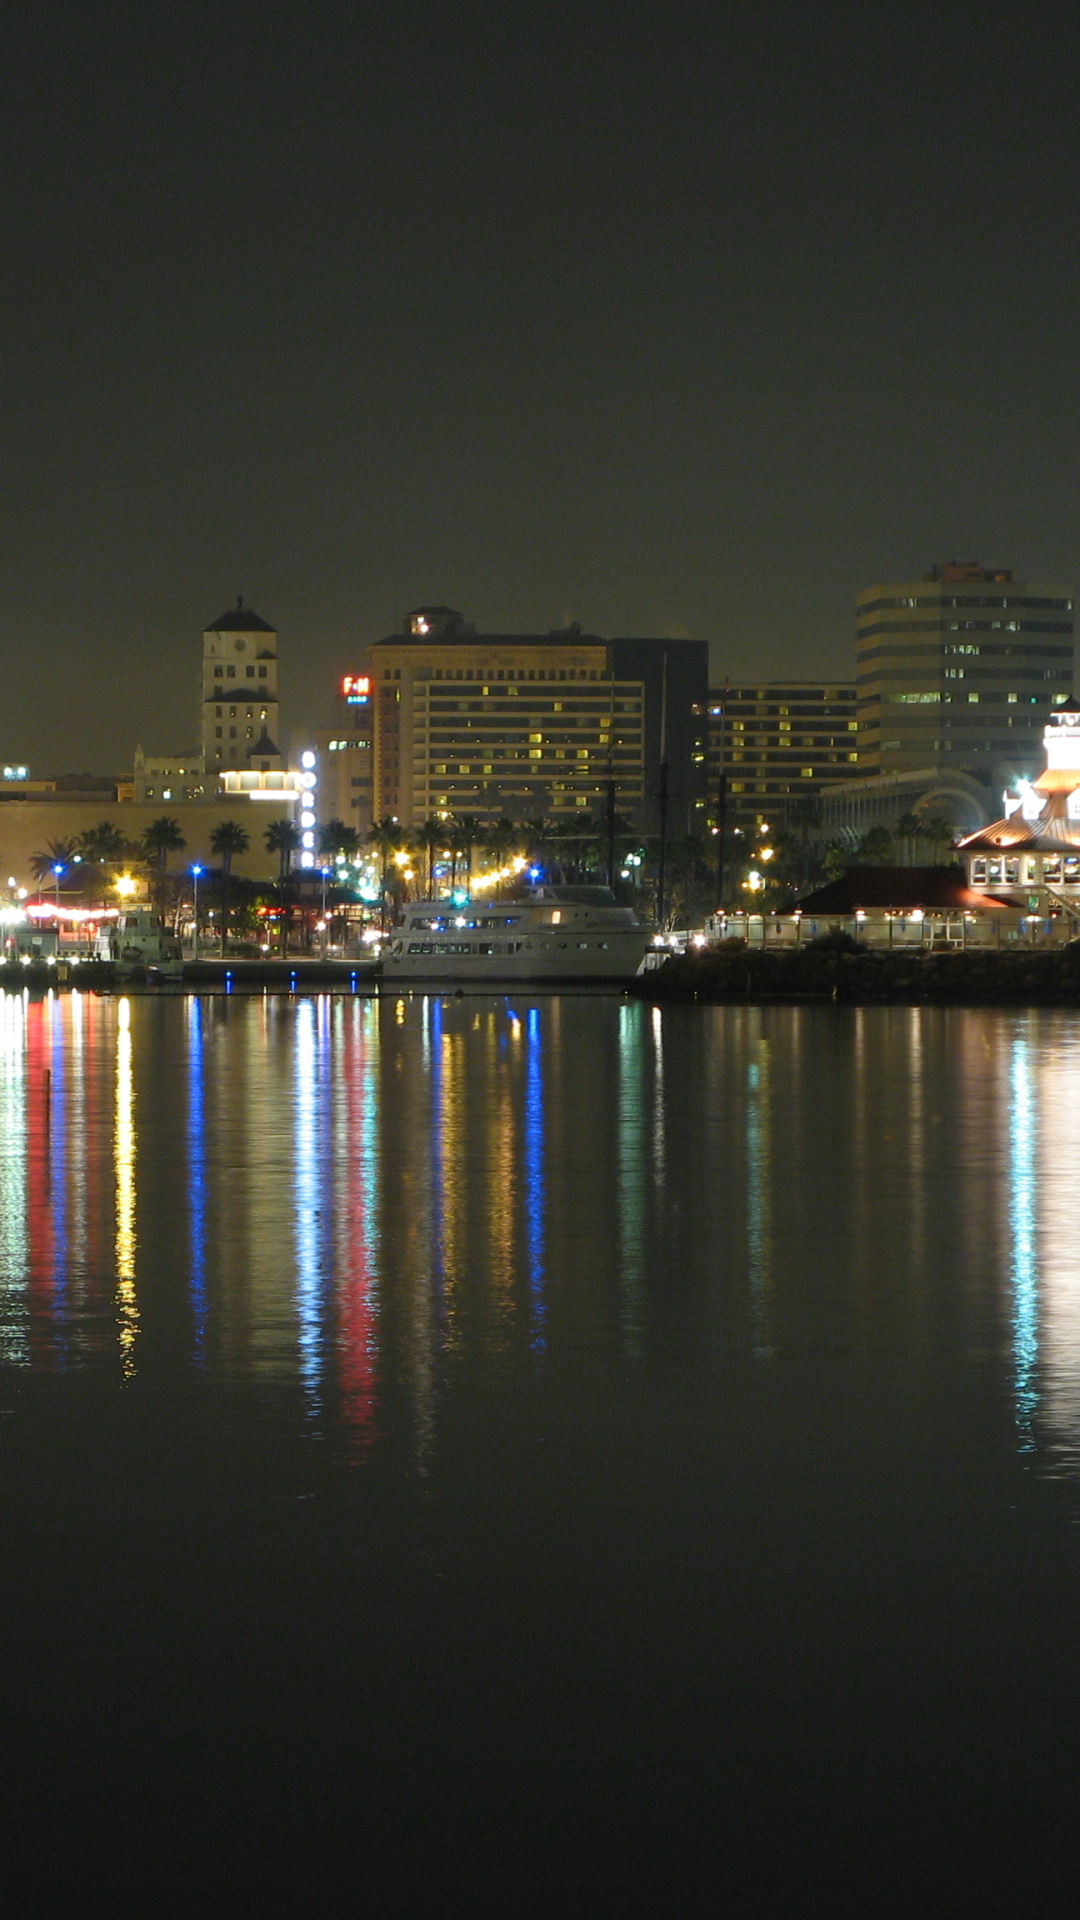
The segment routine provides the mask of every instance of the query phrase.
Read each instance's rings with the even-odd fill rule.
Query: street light
[[[191,869],[194,885],[194,927],[193,958],[197,959],[199,950],[198,881],[203,870],[200,864],[194,864]]]
[[[325,865],[320,868],[321,896],[321,921],[320,928],[322,957],[325,958],[327,942],[326,911],[326,885],[330,870]]]
[[[59,885],[60,879],[65,871],[64,864],[54,864],[52,870],[54,878],[57,913],[59,908]]]

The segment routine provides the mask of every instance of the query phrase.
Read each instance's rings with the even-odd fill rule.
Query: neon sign
[[[366,704],[370,698],[370,676],[345,675],[340,684],[341,695],[348,704]]]

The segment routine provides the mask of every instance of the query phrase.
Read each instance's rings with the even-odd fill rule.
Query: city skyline
[[[90,742],[99,769],[173,742],[171,720],[192,701],[186,642],[238,594],[267,613],[283,636],[283,712],[313,728],[347,655],[392,630],[406,607],[435,600],[468,606],[483,630],[537,632],[578,620],[586,631],[710,639],[714,678],[848,673],[854,594],[871,580],[917,576],[933,556],[978,554],[1034,578],[1076,580],[1076,280],[1068,271],[1077,167],[1066,42],[1027,16],[998,27],[989,64],[958,19],[936,22],[932,62],[902,9],[853,22],[774,6],[753,18],[682,6],[651,17],[615,6],[547,19],[423,4],[390,17],[175,16],[118,25],[77,5],[13,23],[4,104],[16,190],[4,208],[5,519],[0,562],[0,630],[10,755],[70,767]]]

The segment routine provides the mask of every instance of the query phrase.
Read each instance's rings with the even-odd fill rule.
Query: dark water
[[[0,1434],[3,1786],[9,1911],[88,1912],[92,1894],[141,1912],[1073,1912],[1080,1787],[1080,1020],[1065,1012],[647,1007],[604,997],[517,999],[0,999]]]

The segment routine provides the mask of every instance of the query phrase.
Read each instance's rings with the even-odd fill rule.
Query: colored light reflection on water
[[[902,1873],[937,1822],[936,1854],[979,1825],[985,1859],[1032,1782],[1065,1834],[1077,1718],[1067,1695],[1080,1590],[1080,1290],[1072,1124],[1080,1105],[1080,1020],[1070,1013],[755,1007],[657,1009],[617,997],[256,996],[0,999],[0,1475],[7,1519],[0,1592],[19,1652],[0,1676],[26,1786],[22,1824],[58,1789],[82,1873],[91,1804],[126,1875],[132,1848],[173,1821],[170,1873],[184,1877],[201,1824],[218,1822],[209,1879],[187,1911],[244,1910],[260,1861],[306,1859],[303,1912],[341,1857],[349,1896],[375,1873],[424,1912],[435,1888],[477,1906],[499,1866],[561,1912],[567,1859],[587,1911],[695,1910],[687,1863],[706,1861],[710,1912],[734,1863],[764,1912],[868,1858],[870,1894],[843,1910],[873,1911],[885,1853]]]

